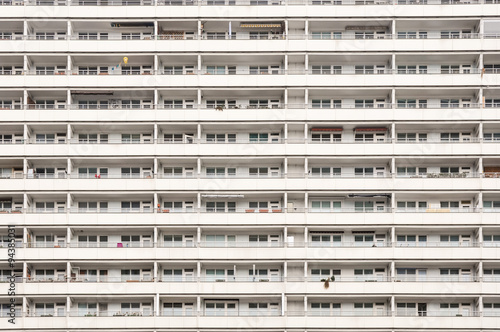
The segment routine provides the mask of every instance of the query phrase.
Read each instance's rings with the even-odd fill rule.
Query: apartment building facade
[[[500,7],[497,0],[0,0],[0,328],[5,331],[80,332],[218,332],[239,330],[253,332],[307,332],[498,331],[500,315]]]

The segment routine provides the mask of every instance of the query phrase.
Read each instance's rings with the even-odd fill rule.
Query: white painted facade
[[[253,332],[368,332],[439,331],[485,332],[498,330],[500,313],[500,7],[498,0],[122,0],[0,0],[0,226],[0,328],[6,331],[41,332],[220,332],[238,329]],[[16,324],[9,323],[9,278],[15,272]],[[10,268],[8,225],[15,227],[15,264]]]

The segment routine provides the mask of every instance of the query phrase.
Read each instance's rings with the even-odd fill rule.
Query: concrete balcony
[[[385,177],[347,177],[343,178],[331,177],[308,178],[303,175],[301,178],[280,176],[281,177],[235,178],[230,177],[196,178],[144,178],[130,179],[125,177],[80,179],[76,178],[34,179],[0,179],[0,183],[8,186],[9,190],[14,192],[21,191],[67,191],[72,192],[85,190],[102,191],[145,191],[150,192],[154,191],[171,190],[181,191],[186,190],[202,190],[215,186],[220,190],[236,191],[242,189],[255,191],[260,190],[268,191],[309,190],[338,191],[354,191],[359,190],[388,191],[397,190],[419,191],[438,190],[442,191],[453,190],[500,190],[500,184],[496,178],[394,178],[389,175]]]
[[[396,294],[415,295],[423,294],[441,295],[444,284],[454,294],[475,295],[494,291],[500,287],[500,283],[490,284],[475,282],[449,282],[445,281],[415,282],[349,282],[339,281],[331,282],[328,289],[324,289],[324,283],[320,281],[300,282],[296,281],[280,282],[195,282],[119,282],[115,283],[105,282],[42,282],[20,283],[16,284],[18,292],[28,294],[42,294],[65,295],[72,294],[107,295],[111,290],[119,290],[119,294],[136,295],[173,294],[183,294],[195,296],[202,294],[241,294],[248,295],[265,293],[270,294],[284,293],[288,296],[319,293],[329,296],[358,296],[368,294],[374,295],[398,293]]]
[[[221,112],[213,109],[200,108],[190,109],[163,109],[159,110],[137,109],[89,110],[28,110],[0,111],[3,121],[8,122],[36,121],[51,122],[55,118],[70,122],[87,121],[93,122],[98,121],[190,121],[195,123],[199,121],[264,121],[281,122],[299,119],[306,121],[414,121],[422,120],[445,121],[457,117],[464,121],[497,120],[500,116],[500,110],[496,108],[465,108],[461,109],[437,108],[417,109],[413,108],[355,109],[306,109],[304,105],[285,105],[286,108],[276,109],[225,109]]]
[[[277,143],[270,144],[245,142],[241,143],[205,143],[179,144],[144,143],[130,144],[125,143],[91,144],[0,144],[0,155],[19,157],[23,157],[27,155],[40,156],[79,157],[83,155],[100,157],[119,156],[143,156],[162,155],[191,157],[196,156],[230,156],[239,157],[259,155],[279,156],[284,155],[293,156],[316,155],[324,155],[326,145],[330,155],[345,156],[388,156],[399,155],[403,156],[442,155],[488,155],[495,156],[500,154],[500,144],[484,144],[477,142],[460,142],[392,143],[388,140],[384,142],[359,142],[345,141],[334,143],[317,143],[313,142],[304,144],[304,139],[300,139],[299,142]]]
[[[248,0],[226,1],[226,5],[208,6],[205,0],[192,1],[188,0],[172,2],[173,5],[166,5],[167,1],[157,1],[158,5],[128,6],[95,6],[89,5],[83,6],[74,1],[58,1],[64,5],[53,6],[47,5],[2,6],[2,12],[8,17],[38,17],[40,13],[40,6],[45,11],[50,13],[50,17],[61,18],[86,16],[106,19],[110,17],[123,18],[134,18],[139,19],[150,16],[181,18],[186,17],[186,8],[193,17],[214,17],[220,14],[220,9],[230,9],[235,17],[250,18],[259,17],[268,18],[287,16],[294,18],[311,17],[324,17],[325,8],[334,8],[336,16],[347,18],[369,16],[374,7],[378,9],[377,15],[389,19],[395,16],[410,17],[424,17],[430,8],[438,10],[440,15],[444,17],[456,17],[479,16],[486,10],[492,14],[496,13],[497,8],[494,4],[484,4],[484,1],[473,1],[469,4],[465,5],[460,2],[450,2],[450,4],[442,4],[438,1],[428,1],[428,5],[393,5],[394,1],[387,1],[369,2],[365,5],[358,5],[350,1],[343,0],[341,6],[336,1],[334,6],[323,5],[319,6],[313,5],[311,1],[294,1],[285,6],[287,1],[270,1],[265,6],[261,0],[260,5],[247,6]],[[35,1],[23,1],[27,4]],[[22,1],[13,1],[22,4]]]
[[[500,81],[500,75],[487,75],[483,78],[479,72],[468,74],[417,74],[409,75],[396,73],[390,74],[391,70],[387,70],[387,74],[367,74],[315,75],[305,72],[286,72],[281,75],[249,75],[212,75],[208,74],[192,75],[153,75],[149,74],[135,75],[80,75],[76,72],[65,75],[15,75],[9,76],[9,80],[0,80],[0,88],[12,87],[61,88],[72,86],[92,87],[99,86],[112,86],[116,88],[136,86],[162,87],[167,86],[175,86],[196,88],[200,86],[217,87],[249,86],[258,87],[264,86],[321,87],[330,85],[337,86],[352,86],[356,87],[377,86],[384,86],[388,87],[397,86],[451,86],[458,87],[463,86],[498,85]]]
[[[500,223],[500,213],[480,213],[480,209],[457,212],[447,211],[440,211],[395,213],[385,212],[359,213],[354,212],[332,213],[304,213],[304,209],[299,209],[293,213],[206,213],[202,212],[184,213],[95,213],[9,213],[2,215],[2,219],[8,224],[23,225],[77,226],[91,223],[93,225],[124,225],[128,226],[149,224],[153,226],[170,225],[188,226],[203,225],[219,225],[230,226],[235,225],[235,215],[238,225],[349,225],[435,225],[494,225]]]
[[[214,248],[81,248],[36,248],[17,249],[16,259],[30,261],[43,259],[47,257],[59,260],[70,260],[74,257],[86,257],[104,260],[114,260],[119,254],[123,259],[138,260],[150,260],[156,257],[167,257],[174,260],[188,259],[193,260],[239,260],[251,254],[254,260],[278,260],[291,259],[303,260],[316,259],[320,257],[331,259],[346,260],[380,259],[389,261],[395,259],[403,260],[407,259],[424,260],[431,260],[436,259],[447,260],[455,256],[459,250],[461,259],[478,260],[483,259],[495,259],[496,248],[476,248],[472,247],[448,248],[430,246],[425,248],[394,248],[390,247],[382,248],[369,246],[368,248],[350,247],[343,247],[327,248],[323,247],[313,248],[297,248],[293,247],[283,248],[236,248],[232,247]],[[6,250],[0,248],[0,252]],[[439,254],[435,255],[437,250]]]
[[[323,328],[326,324],[331,328],[365,328],[368,319],[372,328],[386,328],[405,329],[412,328],[455,329],[464,328],[473,329],[479,326],[490,329],[495,329],[500,322],[499,317],[481,317],[477,314],[469,316],[442,316],[439,312],[435,315],[422,317],[391,317],[386,314],[373,314],[350,312],[344,312],[342,316],[311,316],[289,316],[266,317],[258,316],[247,316],[243,318],[239,316],[222,317],[218,316],[211,317],[201,316],[184,316],[175,318],[162,316],[141,316],[89,317],[24,317],[16,324],[15,329],[31,329],[64,328],[68,326],[83,326],[96,329],[137,328],[153,328],[158,325],[167,328],[197,328],[201,325],[205,328],[232,328],[241,327],[254,328],[256,324],[277,329],[285,327],[301,329],[304,325],[310,328]],[[7,327],[7,319],[1,325]],[[353,317],[361,317],[365,319],[353,319]]]
[[[57,52],[85,52],[91,49],[106,53],[128,53],[141,52],[145,49],[155,52],[174,52],[182,48],[186,52],[254,52],[258,50],[262,52],[303,52],[307,50],[311,52],[330,52],[351,49],[353,45],[358,45],[361,41],[364,51],[378,52],[405,51],[437,51],[441,52],[464,51],[477,52],[478,50],[486,52],[493,52],[500,48],[500,38],[483,39],[478,36],[468,39],[395,39],[390,35],[385,35],[384,39],[342,40],[308,40],[306,35],[288,36],[289,39],[249,40],[240,39],[232,40],[141,40],[129,40],[125,43],[121,40],[77,40],[73,39],[65,40],[31,40],[32,35],[26,40],[12,40],[5,44],[5,52],[31,52],[35,53],[46,52],[52,53]]]

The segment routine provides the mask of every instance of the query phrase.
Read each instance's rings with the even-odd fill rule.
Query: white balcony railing
[[[69,5],[74,6],[174,6],[282,6],[287,5],[328,6],[369,6],[374,5],[378,6],[383,5],[435,5],[466,5],[489,4],[499,4],[498,0],[334,0],[235,0],[1,0],[0,5],[7,6],[65,6]]]

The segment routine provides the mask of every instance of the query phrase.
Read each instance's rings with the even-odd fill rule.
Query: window
[[[441,65],[441,74],[456,74],[460,72],[460,65]]]
[[[269,138],[269,134],[267,133],[249,133],[249,141],[252,142],[268,142]]]
[[[439,244],[440,246],[453,247],[457,247],[459,246],[466,247],[471,245],[471,239],[470,235],[440,235],[440,240]]]
[[[397,303],[396,314],[398,316],[416,316],[417,314],[417,312],[416,303]]]
[[[53,212],[55,207],[55,203],[53,202],[36,202],[35,205],[36,208],[36,212],[40,213],[41,212]]]
[[[316,177],[340,177],[341,175],[341,168],[339,167],[315,167],[311,168],[311,176]]]
[[[207,32],[206,35],[206,39],[211,40],[221,40],[225,39],[226,35],[225,32]]]
[[[85,66],[79,66],[78,73],[80,75],[96,75],[99,73],[98,68],[97,66],[93,67]]]
[[[311,137],[312,142],[322,142],[326,143],[339,142],[341,141],[342,134],[340,133],[313,133],[312,132]]]
[[[397,68],[397,73],[400,74],[427,74],[427,65],[398,65]]]
[[[374,234],[355,234],[354,237],[355,246],[370,247],[374,244]]]
[[[399,39],[416,39],[417,37],[417,33],[416,31],[402,32],[401,31],[397,33],[398,40]]]
[[[124,270],[122,268],[121,273],[121,280],[122,282],[131,281],[140,281],[141,279],[141,270],[139,269],[131,269],[133,270],[128,269]]]
[[[175,108],[182,109],[184,106],[183,100],[165,100],[164,103],[164,107],[167,108]]]
[[[279,304],[277,303],[250,303],[248,304],[249,308],[249,314],[253,316],[253,315],[264,316],[271,316],[278,315],[279,313]]]
[[[216,302],[206,302],[205,305],[205,315],[208,316],[237,316],[237,303],[232,301],[230,302],[218,301]]]
[[[194,211],[194,206],[193,201],[177,201],[175,202],[163,202],[163,211],[161,212],[184,212],[188,213]]]
[[[78,142],[83,144],[108,143],[108,134],[79,134],[78,137]]]
[[[385,132],[381,133],[356,132],[355,135],[355,142],[385,142],[386,137],[386,133]]]
[[[354,303],[354,310],[356,313],[356,315],[372,315],[373,311],[373,303]]]
[[[249,168],[249,175],[253,177],[268,177],[269,175],[269,168],[267,167],[253,167]]]
[[[374,168],[372,167],[360,168],[362,167],[355,167],[354,171],[354,175],[357,177],[373,177],[374,173]]]
[[[206,103],[206,107],[210,109],[212,108],[217,109],[221,109],[228,108],[232,109],[236,108],[236,101],[234,100],[228,100],[223,99],[219,100],[207,100]]]
[[[122,100],[121,103],[122,108],[129,109],[140,109],[141,107],[141,100]]]
[[[312,32],[311,38],[314,39],[342,39],[342,32],[338,31],[340,32]]]
[[[108,202],[78,202],[78,212],[82,213],[83,212],[107,212],[108,206]]]
[[[140,40],[141,38],[141,33],[122,33],[121,36],[122,36],[122,40]]]
[[[279,239],[279,235],[271,235],[264,234],[260,235],[249,235],[249,243],[250,247],[261,247],[278,246],[280,240]]]
[[[460,203],[457,201],[441,201],[440,204],[441,209],[449,209],[452,211],[458,211],[459,207],[460,207]]]
[[[139,212],[141,207],[141,202],[137,201],[130,201],[126,202],[121,202],[121,208],[122,212]]]
[[[460,31],[441,31],[441,35],[440,33],[441,39],[453,39],[460,38]]]
[[[207,74],[218,75],[222,75],[226,74],[226,66],[207,66],[206,68]]]
[[[400,142],[426,142],[427,140],[427,133],[397,133],[397,141]]]
[[[140,75],[141,73],[141,66],[122,66],[121,73],[121,74],[126,75]]]
[[[228,246],[231,247],[235,245],[236,240],[236,236],[234,235],[206,235],[205,238],[207,247],[224,247]]]
[[[500,281],[500,269],[484,269],[483,274],[483,280],[489,282],[496,282]]]
[[[165,269],[163,272],[163,277],[162,281],[171,282],[194,281],[194,269]]]
[[[164,245],[167,247],[193,247],[195,246],[194,241],[194,237],[193,235],[189,235],[175,234],[177,235],[167,234],[169,235],[164,235]]]
[[[78,303],[78,316],[82,317],[89,316],[97,316],[97,303]]]
[[[122,134],[122,137],[121,142],[124,143],[140,143],[141,141],[141,134]]]
[[[403,201],[398,201],[397,204],[397,212],[425,212],[427,208],[427,202],[404,201]]]
[[[163,315],[166,316],[190,316],[194,315],[194,304],[192,303],[182,303],[178,302],[180,303],[163,303]]]
[[[206,202],[206,212],[236,212],[236,202]]]
[[[340,280],[341,270],[336,269],[314,268],[316,269],[311,269],[311,281],[319,281],[327,279],[332,277],[333,275],[335,278],[335,280]]]
[[[36,40],[52,40],[56,39],[56,35],[61,36],[61,37],[65,37],[65,32],[60,32],[56,34],[55,32],[36,32],[35,35]],[[65,38],[61,38],[63,39]]]
[[[265,201],[261,202],[249,202],[249,209],[268,209],[269,205],[269,202]]]
[[[209,143],[235,143],[236,141],[236,134],[206,134],[206,142]]]
[[[460,141],[465,142],[469,142],[471,139],[471,133],[460,133],[456,132],[454,133],[441,133],[440,136],[441,142],[458,142]]]
[[[330,99],[313,99],[312,102],[312,108],[331,108],[332,104]]]
[[[490,317],[496,317],[500,316],[500,303],[484,303],[483,306],[483,316]]]
[[[457,268],[441,268],[440,271],[440,276],[442,281],[458,281],[462,278],[460,278],[461,270]]]
[[[249,100],[249,105],[248,107],[252,109],[265,109],[269,108],[269,101],[267,100]]]
[[[139,167],[124,167],[126,168],[121,168],[121,178],[140,178],[141,170],[141,168]]]
[[[364,100],[360,99],[356,99],[355,102],[355,108],[372,108],[374,107],[374,103],[373,99],[368,99]]]
[[[485,64],[484,67],[484,73],[500,73],[500,64]]]
[[[397,107],[400,108],[427,108],[427,100],[423,99],[398,99],[397,102]]]
[[[439,314],[443,316],[455,316],[459,315],[464,316],[470,316],[471,314],[471,305],[468,303],[441,303],[440,306],[440,310]]]
[[[485,99],[485,107],[500,107],[500,99],[496,99],[488,98],[489,99]]]
[[[193,143],[194,141],[194,134],[190,133],[183,134],[181,133],[173,134],[169,133],[163,135],[163,142],[166,143]]]
[[[79,235],[78,238],[78,247],[85,248],[90,247],[88,248],[99,247],[108,247],[108,236],[102,235]]]
[[[78,177],[81,178],[107,178],[108,174],[108,168],[88,167],[82,167],[78,168]]]
[[[374,274],[374,269],[354,269],[355,282],[356,281],[385,281],[385,269],[375,269],[376,274],[375,272]]]
[[[313,247],[337,247],[341,246],[342,240],[342,235],[340,234],[328,234],[323,233],[315,234],[311,232],[311,244],[309,244]]]
[[[483,133],[484,141],[500,141],[500,132],[496,132],[498,133]],[[0,136],[1,138],[1,134]]]
[[[426,174],[427,172],[427,168],[423,167],[397,167],[397,176],[400,177],[419,177]]]
[[[12,202],[10,201],[0,201],[0,211],[11,211],[12,207]]]
[[[458,108],[460,105],[460,100],[458,99],[441,99],[440,103],[440,107],[443,108]]]
[[[206,269],[205,272],[206,277],[206,281],[213,282],[215,282],[235,281],[234,269]]]
[[[491,247],[495,247],[500,246],[500,235],[483,235],[483,246]]]
[[[374,39],[374,32],[370,31],[356,31],[355,34],[355,39]]]
[[[260,66],[250,66],[249,69],[249,73],[253,75],[260,74],[269,74],[270,72],[269,67],[271,67],[266,65],[262,65]],[[274,68],[276,66],[270,66]],[[279,73],[279,66],[278,68],[277,67]]]
[[[54,303],[36,303],[35,306],[35,316],[42,317],[50,317],[54,316],[55,312],[54,307],[55,309],[55,307]]]
[[[236,168],[214,167],[207,167],[206,170],[206,176],[209,177],[218,177],[235,176],[236,174]]]
[[[342,72],[342,66],[337,65],[331,66],[333,65],[312,65],[312,74],[324,74],[322,75],[329,74],[341,74]]]
[[[322,201],[311,201],[311,212],[341,212],[341,202],[339,201],[328,201],[324,200]]]
[[[268,270],[269,269],[255,269],[255,271],[252,269],[250,269],[248,273],[249,273],[249,281],[269,281]],[[258,307],[253,307],[256,308]]]
[[[181,66],[164,66],[164,74],[171,75],[181,75],[184,73],[183,68],[185,67]]]
[[[375,72],[374,70],[375,66],[373,65],[355,65],[355,74],[374,74]]]
[[[122,315],[131,316],[150,316],[151,314],[151,304],[149,303],[121,303],[121,313]]]
[[[182,177],[183,175],[183,167],[164,167],[164,176],[167,177]]]
[[[109,108],[109,104],[108,101],[104,100],[105,101],[99,101],[95,100],[93,101],[78,101],[78,108],[81,109],[107,109]],[[117,105],[113,105],[115,108],[119,106]]]

